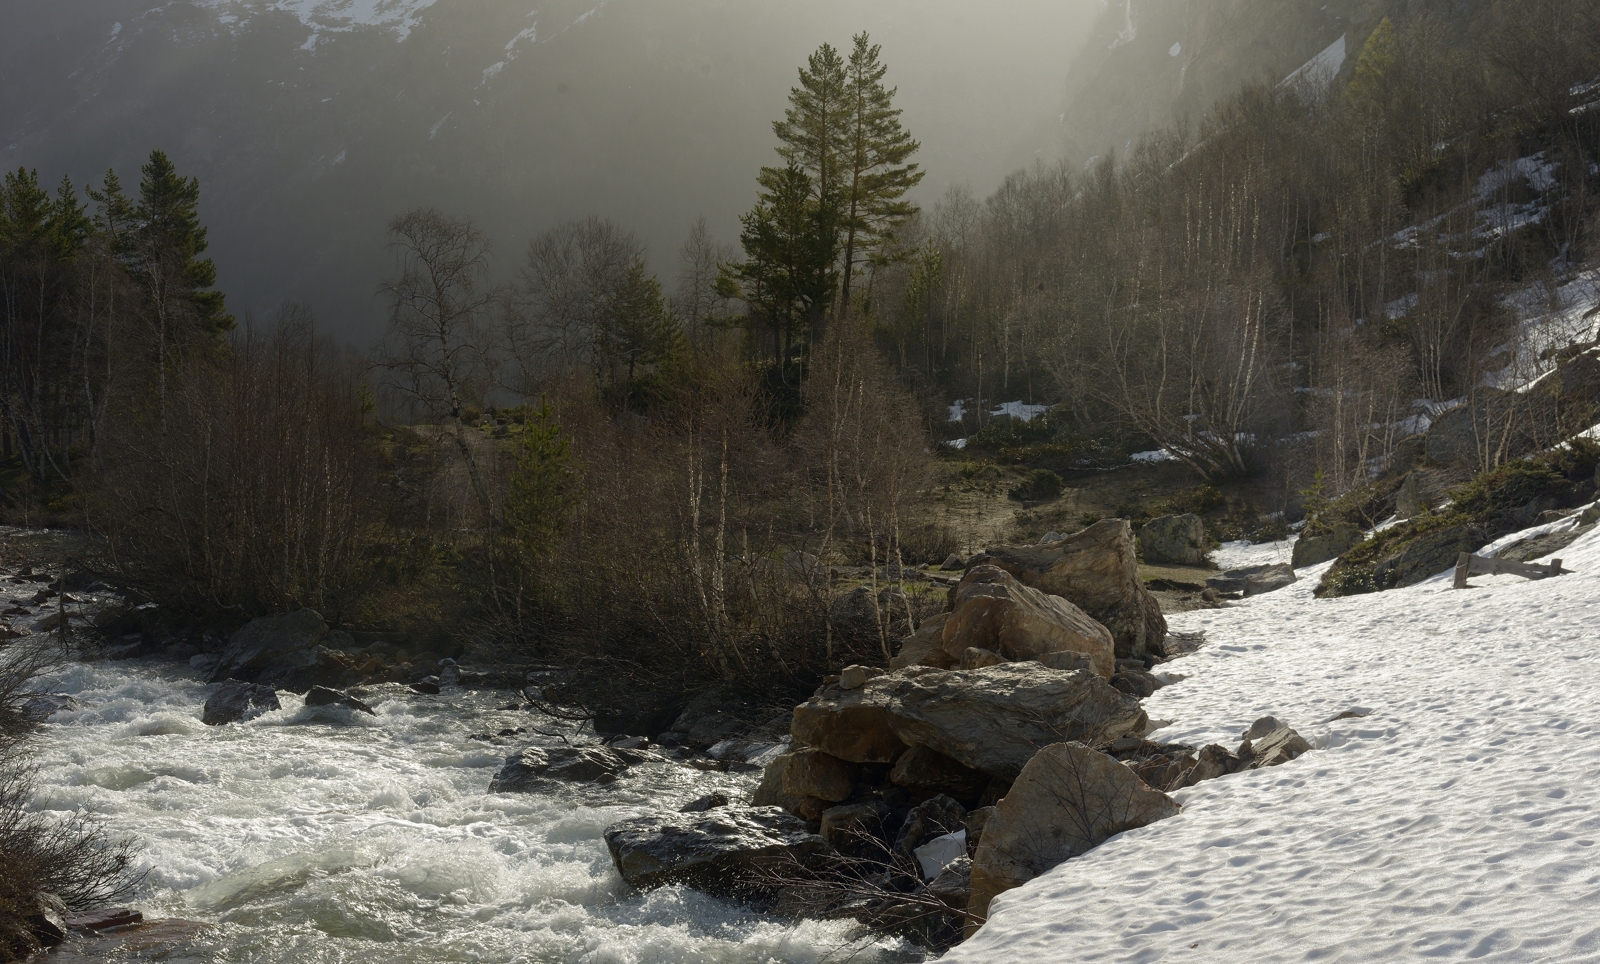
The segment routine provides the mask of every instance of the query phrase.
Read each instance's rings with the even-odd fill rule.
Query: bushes
[[[1051,501],[1059,497],[1063,490],[1063,481],[1057,473],[1048,469],[1035,469],[1028,473],[1020,483],[1012,488],[1008,494],[1011,499],[1028,504]]]

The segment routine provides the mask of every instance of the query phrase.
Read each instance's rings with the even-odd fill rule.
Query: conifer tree
[[[636,387],[641,368],[650,371],[673,360],[684,348],[684,333],[679,319],[668,305],[657,279],[649,274],[642,258],[635,255],[615,292],[602,309],[595,337],[597,356],[613,367],[622,366],[627,370],[620,389],[625,402]]]
[[[883,86],[887,67],[879,61],[880,46],[871,44],[865,31],[853,38],[854,46],[846,68],[846,96],[849,112],[841,163],[841,191],[843,198],[840,225],[843,235],[843,269],[840,311],[849,311],[855,265],[875,255],[893,240],[895,230],[919,210],[903,197],[923,179],[925,173],[907,160],[920,146],[900,124],[901,109],[892,106],[897,90]]]
[[[841,198],[841,167],[851,113],[847,96],[847,78],[844,60],[830,44],[824,44],[808,58],[807,66],[799,71],[800,85],[791,89],[784,120],[774,122],[774,130],[780,142],[778,153],[788,163],[796,166],[809,176],[814,199],[823,208],[838,209]],[[762,168],[760,179],[767,189],[783,175],[783,167]]]

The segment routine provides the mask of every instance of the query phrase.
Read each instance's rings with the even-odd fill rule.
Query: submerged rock
[[[374,711],[369,705],[353,696],[327,687],[315,686],[306,694],[304,705],[308,707],[341,706],[371,715],[376,715]]]
[[[625,820],[608,828],[603,835],[618,873],[631,885],[644,890],[678,882],[718,896],[740,899],[770,895],[776,887],[766,875],[792,865],[809,865],[831,851],[824,839],[809,832],[804,822],[774,807],[746,808],[719,808],[704,814],[659,813]]]
[[[202,722],[207,725],[221,725],[253,719],[267,712],[280,709],[281,705],[274,690],[270,687],[235,679],[228,679],[212,693],[204,705],[202,713]]]
[[[643,762],[661,760],[659,756],[650,752],[598,746],[545,748],[531,746],[507,758],[505,764],[492,780],[488,793],[537,792],[547,790],[551,781],[586,782],[604,784],[613,782],[631,766]]]
[[[44,722],[56,713],[81,709],[83,704],[70,694],[37,694],[24,696],[20,706],[23,717],[33,722]]]

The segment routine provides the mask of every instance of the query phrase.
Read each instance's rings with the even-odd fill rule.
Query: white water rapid
[[[486,787],[505,757],[526,742],[556,742],[532,733],[487,744],[469,736],[540,725],[540,716],[504,707],[511,694],[454,692],[432,697],[384,687],[371,699],[376,717],[332,707],[306,709],[298,697],[280,693],[284,709],[242,724],[208,728],[198,718],[208,687],[170,664],[103,662],[71,664],[50,679],[47,691],[70,693],[85,706],[54,715],[39,736],[40,808],[68,812],[84,807],[105,816],[112,834],[132,837],[148,876],[134,903],[150,917],[182,917],[218,925],[208,941],[171,960],[224,962],[581,962],[585,964],[677,964],[919,960],[921,955],[899,946],[849,944],[853,931],[842,923],[781,921],[680,887],[635,893],[614,872],[601,834],[607,825],[642,809],[672,807],[718,789],[738,800],[754,786],[751,776],[704,772],[679,764],[646,764],[607,787],[569,786],[547,795],[487,794]]]

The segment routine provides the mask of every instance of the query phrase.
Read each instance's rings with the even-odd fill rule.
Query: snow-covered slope
[[[1206,631],[1209,645],[1171,667],[1188,677],[1145,701],[1151,717],[1175,721],[1155,738],[1233,746],[1253,719],[1270,713],[1298,728],[1318,749],[1283,767],[1211,780],[1177,794],[1185,809],[1178,817],[1118,837],[996,901],[990,924],[944,959],[949,962],[1387,962],[1432,959],[1518,962],[1600,960],[1600,702],[1600,535],[1598,528],[1558,554],[1573,574],[1533,583],[1514,576],[1474,577],[1471,590],[1453,591],[1448,573],[1410,589],[1331,600],[1311,598],[1322,567],[1301,571],[1298,585],[1221,610],[1175,615],[1174,629]]]

